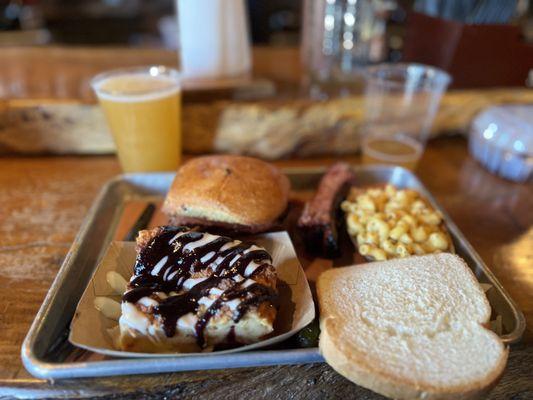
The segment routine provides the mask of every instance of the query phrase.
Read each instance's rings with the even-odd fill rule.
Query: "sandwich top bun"
[[[195,158],[184,164],[178,171],[169,191],[162,209],[170,217],[170,223],[188,225],[195,224],[209,226],[229,227],[254,232],[268,229],[275,224],[277,219],[283,214],[287,207],[290,185],[288,179],[278,168],[261,160],[243,156],[216,155]]]
[[[328,270],[319,277],[317,287],[320,309],[321,334],[319,344],[320,350],[326,360],[336,371],[359,385],[389,397],[400,399],[467,399],[479,397],[495,384],[505,368],[508,352],[499,337],[484,326],[489,322],[491,310],[483,291],[471,271],[460,257],[442,252],[438,254],[385,261]]]

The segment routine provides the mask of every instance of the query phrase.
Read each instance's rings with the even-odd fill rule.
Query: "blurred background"
[[[433,65],[452,73],[454,77],[453,88],[493,86],[523,86],[530,83],[529,73],[533,65],[533,8],[530,0],[440,0],[373,0],[373,14],[366,20],[371,20],[370,49],[361,63],[412,61]],[[177,48],[179,43],[175,13],[175,0],[0,0],[0,46],[44,46],[48,45],[77,46],[128,46],[140,48]],[[247,14],[252,43],[256,46],[297,46],[312,38],[312,23],[305,23],[306,18],[314,13],[312,1],[298,0],[247,0]],[[344,44],[350,46],[350,32],[344,32]],[[331,0],[331,12],[336,13],[335,0]],[[353,4],[361,3],[365,0],[353,0]]]

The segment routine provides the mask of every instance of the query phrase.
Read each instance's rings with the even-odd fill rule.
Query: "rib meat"
[[[303,211],[298,221],[298,228],[303,236],[306,247],[310,252],[319,254],[329,258],[333,258],[339,255],[338,232],[338,227],[342,219],[339,215],[339,205],[348,189],[354,181],[354,174],[349,164],[342,162],[338,162],[330,167],[326,172],[320,181],[319,186],[315,195],[311,200],[306,203]]]

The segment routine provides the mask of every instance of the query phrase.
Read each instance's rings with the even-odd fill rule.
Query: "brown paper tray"
[[[272,256],[272,264],[276,269],[278,279],[279,297],[280,308],[277,315],[273,333],[268,338],[257,343],[250,344],[231,349],[207,353],[158,353],[156,357],[196,357],[210,355],[228,354],[264,348],[282,342],[298,332],[313,321],[315,316],[315,307],[309,285],[287,232],[274,232],[255,236],[253,242],[265,248]],[[111,331],[115,332],[118,325],[117,321],[106,317],[94,307],[94,301],[97,296],[112,298],[117,295],[107,283],[107,273],[112,271],[120,274],[126,281],[130,278],[136,255],[135,242],[126,242],[112,241],[81,298],[70,326],[69,341],[76,346],[97,353],[109,356],[122,357],[154,357],[153,353],[126,352],[116,349]]]

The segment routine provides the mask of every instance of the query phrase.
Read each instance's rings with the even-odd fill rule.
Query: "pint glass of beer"
[[[140,172],[176,170],[180,162],[181,152],[181,89],[179,72],[173,69],[161,66],[151,66],[116,70],[100,74],[93,78],[91,84],[100,102],[116,144],[119,159],[124,172]]]

